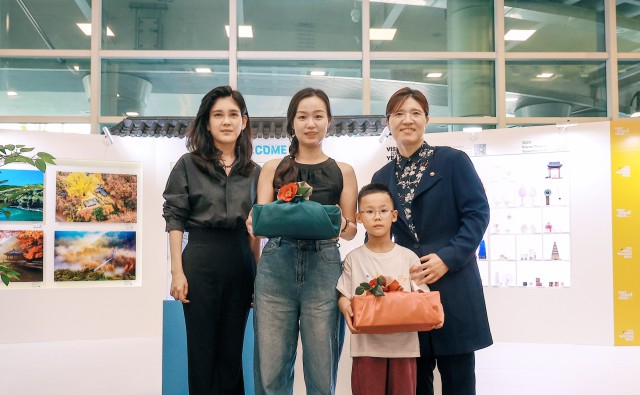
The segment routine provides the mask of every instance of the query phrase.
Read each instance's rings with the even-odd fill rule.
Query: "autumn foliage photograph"
[[[96,231],[92,232],[74,231],[55,231],[54,263],[54,281],[95,281],[118,280],[136,280],[136,232],[130,231],[112,231],[108,232]]]
[[[56,172],[56,222],[90,222],[113,223],[137,223],[137,175],[75,172]]]
[[[10,278],[10,282],[43,282],[43,231],[30,231],[22,230],[18,231],[10,230],[0,230],[0,265],[18,273],[15,277]]]

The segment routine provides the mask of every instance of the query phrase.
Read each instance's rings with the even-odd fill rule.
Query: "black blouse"
[[[297,182],[306,181],[313,189],[312,193],[309,200],[325,205],[335,205],[340,203],[340,198],[343,187],[343,179],[341,170],[334,159],[329,158],[323,162],[316,164],[305,164],[297,163],[299,171]],[[278,170],[289,159],[284,158],[277,167]],[[274,200],[277,200],[278,190],[274,187]]]
[[[235,229],[246,228],[245,222],[251,209],[257,198],[257,185],[261,168],[257,165],[250,175],[246,177],[239,174],[234,166],[228,176],[222,169],[218,170],[219,180],[215,180],[207,173],[202,171],[193,160],[192,154],[188,153],[180,158],[174,167],[167,182],[163,196],[165,200],[163,207],[163,216],[166,221],[166,231],[174,230],[187,231],[191,228],[200,227]]]

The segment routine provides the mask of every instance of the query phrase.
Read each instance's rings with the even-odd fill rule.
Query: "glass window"
[[[372,51],[459,51],[492,52],[494,48],[494,0],[418,0],[414,1],[380,0],[371,0],[370,7],[370,42]]]
[[[622,61],[618,63],[618,69],[619,105],[619,115],[622,117],[636,117],[640,116],[640,62],[636,61]]]
[[[606,81],[605,62],[559,62],[546,61],[542,62],[506,62],[506,100],[507,116],[524,117],[605,117],[607,105],[606,98]]]
[[[508,0],[504,2],[505,28],[505,49],[509,52],[605,52],[604,17],[604,0]]]
[[[103,31],[102,35],[103,49],[136,50],[228,50],[229,46],[228,35],[225,28],[229,23],[229,0],[223,0],[158,1],[136,2],[120,0],[103,0]]]
[[[430,108],[430,116],[437,117],[444,117],[495,116],[495,65],[493,61],[371,61],[371,113],[385,115],[388,99],[398,90],[407,86],[421,91],[427,98]]]
[[[425,133],[440,133],[447,132],[462,131],[466,128],[480,128],[483,130],[496,129],[496,125],[471,125],[463,124],[465,125],[459,124],[436,124],[428,123]]]
[[[36,124],[28,123],[24,124],[12,123],[0,123],[0,130],[14,130],[37,131],[41,131],[57,133],[67,133],[90,134],[91,126],[89,123],[52,123]]]
[[[90,36],[85,34],[81,28],[86,24],[90,24],[91,13],[90,2],[69,0],[44,1],[40,0],[0,0],[0,48],[25,49],[90,49]]]
[[[101,99],[101,116],[112,116],[136,115],[144,116],[195,116],[204,95],[217,86],[229,84],[228,60],[139,59],[141,60],[102,60]]]
[[[340,0],[277,0],[238,0],[238,24],[239,28],[238,49],[256,51],[362,51],[362,23],[361,16],[362,4],[360,0],[356,2]]]
[[[359,115],[363,114],[362,95],[362,80],[361,61],[319,61],[297,60],[270,60],[268,61],[239,61],[238,88],[245,98],[251,116],[264,117],[276,116],[280,117],[285,116],[290,100],[295,93],[304,88],[311,87],[323,90],[330,98],[332,115]]]
[[[640,3],[631,1],[627,2],[618,2],[616,8],[617,16],[616,20],[617,24],[616,29],[617,34],[618,52],[638,52],[640,49]]]
[[[91,62],[87,59],[68,59],[0,58],[0,116],[88,116],[90,110],[88,86],[83,86],[83,78],[89,75]]]

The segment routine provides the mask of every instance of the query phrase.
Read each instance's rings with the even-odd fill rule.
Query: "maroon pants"
[[[415,395],[416,391],[417,373],[416,358],[385,358],[363,357],[354,357],[352,369],[352,395]]]

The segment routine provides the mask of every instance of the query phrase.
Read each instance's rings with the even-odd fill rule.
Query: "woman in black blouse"
[[[255,268],[259,255],[259,241],[248,237],[245,222],[255,200],[260,167],[252,161],[251,127],[245,102],[241,94],[227,86],[221,86],[210,91],[203,99],[192,128],[186,137],[190,153],[180,158],[171,172],[164,194],[164,215],[170,242],[172,280],[170,294],[183,303],[187,335],[189,395],[212,394],[244,394],[242,367],[242,353],[244,333],[252,298]],[[180,252],[184,230],[189,232],[189,240],[185,250]]]
[[[276,237],[270,239],[263,250],[256,278],[254,313],[255,346],[254,351],[254,374],[256,395],[273,395],[292,394],[294,366],[299,332],[302,341],[305,382],[308,394],[335,394],[337,370],[344,334],[344,320],[338,308],[339,292],[335,289],[342,270],[341,259],[336,240],[307,240]],[[306,88],[293,95],[287,113],[287,132],[291,138],[290,155],[282,159],[275,159],[265,163],[258,186],[258,203],[265,204],[274,201],[281,186],[293,182],[305,181],[314,188],[309,200],[326,205],[339,205],[343,214],[340,237],[350,241],[356,234],[355,216],[357,195],[357,183],[353,168],[349,164],[337,162],[322,151],[322,144],[331,122],[330,100],[322,90]],[[248,227],[251,232],[253,219],[249,218]]]

